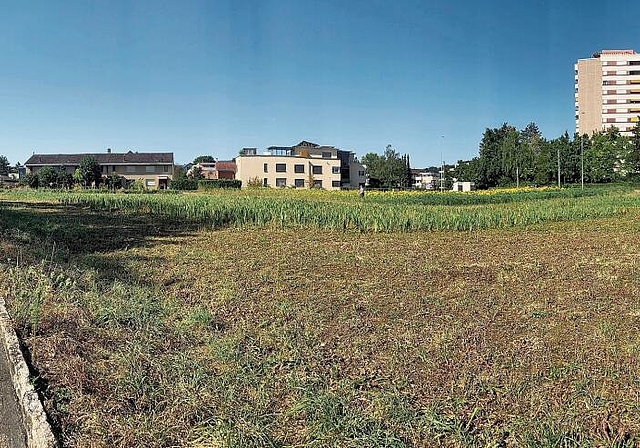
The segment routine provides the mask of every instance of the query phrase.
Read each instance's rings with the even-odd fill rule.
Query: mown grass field
[[[227,204],[224,195],[184,197],[145,195],[108,197],[52,194],[0,193],[0,294],[7,299],[18,330],[29,351],[47,409],[64,446],[318,447],[541,446],[638,446],[640,442],[640,194],[628,189],[584,195],[525,196],[496,203],[424,205],[425,199],[395,200],[331,195],[273,198],[269,192],[228,198],[278,210],[260,221],[247,218],[251,209],[218,222],[210,215],[188,217],[174,211],[187,204]],[[439,212],[469,220],[467,209],[498,218],[459,231],[346,225],[327,209],[358,210],[357,216],[386,216]],[[329,216],[323,222],[282,220],[283,200],[287,207],[301,206],[299,216]],[[504,220],[515,209],[522,215],[549,209],[538,221]]]

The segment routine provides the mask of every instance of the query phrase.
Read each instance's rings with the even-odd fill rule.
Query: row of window
[[[640,65],[640,60],[634,60],[630,61],[619,61],[608,61],[603,65],[610,66],[620,66],[629,65],[633,66]]]
[[[275,163],[275,173],[287,173],[287,165],[284,163]],[[294,164],[294,173],[299,174],[305,174],[305,164]],[[320,165],[312,165],[312,174],[323,174],[323,167]],[[340,174],[340,166],[332,166],[332,174]],[[268,171],[268,163],[263,163],[263,170],[266,174]]]
[[[603,80],[602,85],[623,85],[636,84],[640,84],[640,79],[634,79],[632,80]]]
[[[145,166],[145,173],[156,173],[156,166],[152,165]],[[131,165],[127,165],[124,170],[128,173],[134,173],[137,171],[136,166]],[[101,173],[109,173],[108,165],[101,165]],[[168,174],[169,170],[169,165],[163,165],[163,172]],[[116,166],[111,166],[111,172],[116,172]]]
[[[621,95],[632,94],[636,94],[640,93],[640,89],[634,89],[632,90],[609,90],[603,91],[603,95]]]
[[[287,187],[287,178],[276,178],[275,187]],[[304,188],[306,183],[305,179],[294,179],[294,186],[297,188]],[[322,180],[313,180],[313,186],[317,188],[322,188],[323,186]],[[337,188],[341,187],[340,181],[332,181],[332,187]],[[263,178],[263,186],[268,187],[268,178]]]

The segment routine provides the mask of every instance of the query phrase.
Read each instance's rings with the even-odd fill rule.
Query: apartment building
[[[115,173],[131,181],[141,180],[148,189],[166,189],[173,176],[174,168],[174,160],[173,153],[140,153],[130,151],[126,153],[112,153],[110,149],[105,153],[59,154],[33,154],[25,164],[27,174],[34,174],[45,166],[56,168],[61,168],[72,174],[80,165],[82,159],[88,156],[94,157],[100,166],[103,177]]]
[[[436,170],[436,172],[427,170],[415,169],[411,169],[412,181],[412,188],[419,189],[431,190],[435,189],[437,183],[439,182],[440,176]]]
[[[631,131],[637,122],[640,114],[640,55],[633,50],[603,50],[594,54],[591,58],[579,59],[575,65],[575,110],[576,132],[580,134],[590,134],[597,131],[603,131],[612,126],[617,127],[622,135],[631,135]]]
[[[257,183],[266,187],[322,188],[330,190],[357,188],[366,182],[365,167],[359,163],[353,152],[340,150],[332,146],[321,145],[307,141],[303,141],[294,146],[270,146],[262,154],[258,154],[257,148],[244,148],[236,158],[236,178],[242,181],[243,187]]]

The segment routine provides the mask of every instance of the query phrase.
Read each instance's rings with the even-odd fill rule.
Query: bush
[[[144,183],[141,179],[137,179],[129,184],[128,188],[129,190],[138,191],[143,191],[146,189]]]
[[[261,179],[257,176],[253,177],[249,177],[247,184],[247,188],[263,188],[264,186],[262,179]]]
[[[224,189],[240,189],[242,184],[241,180],[231,179],[214,179],[210,180],[202,180],[198,181],[198,188],[203,190]]]

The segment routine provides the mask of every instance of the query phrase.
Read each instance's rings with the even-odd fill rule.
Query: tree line
[[[86,187],[98,187],[101,185],[105,185],[109,188],[117,189],[125,186],[126,179],[116,173],[112,173],[107,176],[103,176],[101,166],[93,156],[87,156],[82,158],[78,167],[71,174],[65,167],[57,167],[47,166],[43,167],[36,172],[27,174],[24,182],[32,188],[37,188],[41,187],[50,188],[71,188],[75,185]]]
[[[632,137],[622,136],[617,128],[612,127],[603,132],[597,132],[591,135],[575,135],[571,138],[567,132],[557,138],[550,140],[544,138],[535,123],[530,123],[521,131],[506,123],[499,128],[486,128],[479,146],[479,156],[467,161],[458,161],[451,175],[460,180],[475,182],[478,188],[486,188],[519,184],[536,185],[569,184],[580,183],[584,174],[584,181],[590,183],[605,183],[637,178],[640,172],[640,122],[634,127]]]

